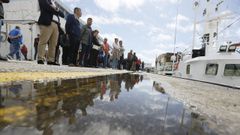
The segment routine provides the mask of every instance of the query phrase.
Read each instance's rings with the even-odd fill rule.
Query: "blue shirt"
[[[13,39],[11,39],[12,44],[17,44],[15,43],[22,44],[23,40],[23,38],[20,30],[18,29],[12,29],[14,30],[10,31],[9,36],[13,37],[14,36],[21,36],[21,37]]]

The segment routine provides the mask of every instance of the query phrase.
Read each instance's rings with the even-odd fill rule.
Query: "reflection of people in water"
[[[12,86],[9,88],[9,92],[10,91],[15,94],[16,98],[20,98],[20,93],[22,90],[22,85],[20,84]]]
[[[126,74],[124,78],[125,78],[125,89],[128,91],[133,89],[135,85],[139,83],[140,79],[141,76],[139,75],[134,75]]]
[[[101,90],[100,99],[103,100],[103,97],[106,93],[107,88],[106,83],[104,80],[102,83],[101,81]]]
[[[59,99],[56,95],[56,91],[54,82],[50,82],[52,83],[48,83],[45,87],[44,84],[39,84],[38,87],[40,87],[36,92],[40,95],[42,95],[36,98],[36,110],[37,112],[36,123],[37,121],[36,126],[38,130],[43,131],[43,135],[51,135],[53,134],[53,130],[51,128],[52,125],[58,120],[60,116],[59,115],[61,111],[58,109]]]
[[[4,108],[6,106],[3,105],[4,99],[4,97],[2,95],[2,88],[0,86],[0,108]]]
[[[113,100],[118,99],[118,97],[121,91],[121,87],[120,89],[122,81],[117,80],[121,78],[118,78],[121,76],[117,75],[116,75],[112,77],[110,81],[110,92],[109,97],[110,95],[110,101],[115,101]]]

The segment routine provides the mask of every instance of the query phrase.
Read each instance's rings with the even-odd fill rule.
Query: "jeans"
[[[98,57],[99,51],[97,50],[92,49],[90,55],[90,66],[95,67],[99,66],[97,65],[98,61],[97,63],[98,60]]]
[[[108,67],[108,62],[109,64],[108,60],[109,62],[109,55],[105,55],[104,57],[103,66],[104,68]]]
[[[82,60],[81,59],[80,64],[86,66],[84,67],[89,66],[90,62],[89,64],[90,56],[90,54],[92,47],[93,46],[82,44],[82,58],[81,56]]]
[[[120,62],[116,59],[113,59],[112,62],[112,67],[113,69],[117,69],[118,67],[118,62]]]
[[[70,53],[69,48],[71,47],[62,47],[63,51],[62,58],[62,64],[64,65],[68,65],[70,63],[69,60],[69,51]]]
[[[16,42],[14,44],[14,42],[10,45],[12,46],[11,51],[9,54],[9,56],[14,57],[15,54],[18,61],[19,60],[21,59],[20,54],[20,43]]]
[[[70,47],[69,52],[70,50],[69,55],[69,61],[70,63],[68,64],[72,64],[77,65],[78,51],[79,51],[80,41],[78,38],[71,35],[69,38],[70,40]]]

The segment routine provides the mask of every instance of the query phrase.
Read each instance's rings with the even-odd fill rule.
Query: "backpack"
[[[10,43],[12,43],[10,38],[8,37],[7,39],[8,43],[12,44]]]

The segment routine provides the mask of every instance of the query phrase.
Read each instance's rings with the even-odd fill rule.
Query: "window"
[[[218,64],[207,64],[205,74],[208,75],[216,76],[218,72]]]
[[[189,76],[190,72],[190,65],[187,65],[186,71],[186,75],[187,73]]]
[[[240,76],[240,64],[227,64],[225,65],[224,76]]]
[[[224,45],[220,46],[219,52],[226,52],[227,50],[227,45]]]
[[[235,45],[230,45],[232,46],[229,46],[228,52],[235,52],[237,48]]]

